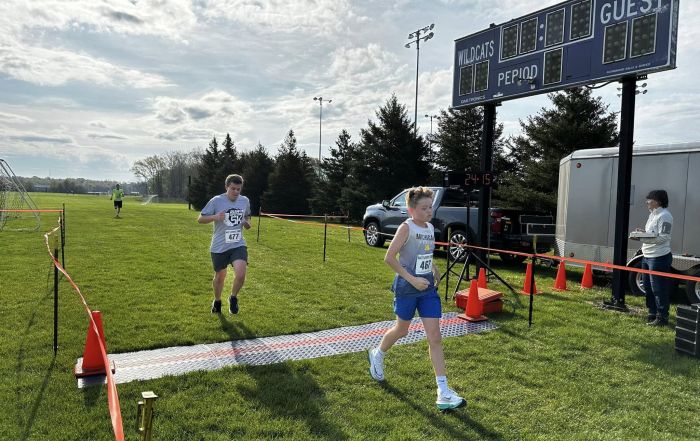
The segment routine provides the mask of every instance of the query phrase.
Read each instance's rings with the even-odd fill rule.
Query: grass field
[[[491,332],[444,340],[450,385],[468,398],[468,408],[442,415],[434,408],[435,388],[425,342],[394,347],[386,359],[386,384],[379,385],[368,376],[366,354],[360,353],[259,367],[234,367],[118,386],[127,440],[139,439],[134,429],[136,405],[142,391],[153,390],[157,395],[154,440],[309,439],[334,440],[368,439],[415,440],[696,440],[700,438],[700,362],[673,351],[674,330],[645,327],[642,317],[599,311],[592,303],[610,295],[606,288],[584,291],[576,287],[581,273],[569,272],[570,292],[552,293],[554,270],[538,268],[534,326],[527,327],[527,308],[492,316],[500,328]],[[344,230],[329,229],[327,263],[322,263],[322,228],[262,218],[260,243],[255,242],[255,228],[246,232],[250,258],[248,278],[240,298],[241,313],[236,316],[209,314],[211,270],[208,248],[212,226],[195,223],[197,213],[180,204],[142,204],[127,197],[121,219],[115,219],[107,197],[34,194],[35,200],[41,208],[67,207],[66,266],[93,309],[102,311],[109,353],[312,331],[393,319],[389,284],[393,273],[382,261],[384,250],[366,247],[359,232],[354,232],[350,244]],[[0,440],[113,440],[104,387],[77,389],[72,369],[83,348],[87,326],[86,314],[66,280],[60,284],[60,349],[54,359],[52,348],[52,318],[51,265],[41,233],[2,231],[0,237]],[[494,257],[498,272],[520,289],[523,278],[522,268],[500,267]],[[43,216],[42,231],[55,227],[55,216]],[[642,298],[627,298],[630,306],[643,307]],[[456,311],[452,304],[444,304],[443,311]]]

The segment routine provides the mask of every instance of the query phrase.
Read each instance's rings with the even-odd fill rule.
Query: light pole
[[[433,154],[432,146],[434,141],[433,138],[433,119],[439,120],[441,118],[437,115],[432,115],[426,114],[424,115],[426,118],[430,118],[430,136],[428,141],[429,145],[429,153],[430,151],[429,158],[430,162],[432,162],[432,152]]]
[[[430,115],[426,114],[424,115],[426,118],[430,118],[430,137],[432,140],[433,128],[433,119],[439,119],[441,118],[437,115]]]
[[[312,99],[319,102],[320,107],[319,120],[319,149],[318,156],[319,162],[321,161],[322,129],[322,115],[323,97],[315,97]],[[329,99],[325,101],[327,102],[325,103],[331,103],[333,99]]]
[[[417,30],[413,32],[408,35],[409,42],[405,46],[406,48],[410,48],[411,44],[415,43],[417,52],[416,65],[416,83],[415,102],[414,125],[414,132],[417,137],[417,112],[418,90],[419,57],[419,53],[420,43],[421,40],[426,41],[430,39],[434,36],[434,32],[431,30],[434,28],[434,24],[430,24],[430,25],[423,28]],[[428,31],[431,31],[429,34],[421,36],[421,35]]]

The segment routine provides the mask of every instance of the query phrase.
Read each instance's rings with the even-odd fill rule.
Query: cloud
[[[12,44],[0,46],[0,71],[15,79],[42,86],[57,86],[65,84],[71,81],[77,81],[104,86],[144,88],[159,88],[171,86],[168,80],[162,76],[146,73],[133,69],[122,67],[105,60],[93,57],[85,53],[78,53],[57,48],[48,48],[26,45],[16,41]]]
[[[160,96],[153,100],[153,107],[155,111],[155,117],[160,121],[166,124],[179,124],[191,122],[200,122],[207,119],[217,119],[221,121],[233,121],[247,118],[253,109],[250,104],[223,91],[218,90],[207,93],[200,98],[183,99]]]
[[[17,141],[29,143],[40,143],[63,144],[70,144],[74,142],[74,139],[68,136],[47,136],[35,134],[23,134],[19,135],[10,135],[5,138],[11,141]]]
[[[319,35],[326,35],[338,33],[344,25],[354,22],[360,23],[365,22],[367,18],[354,13],[350,2],[346,0],[269,0],[265,1],[253,0],[202,0],[202,14],[209,19],[224,19],[236,22],[263,33],[298,33]]]
[[[35,29],[76,32],[113,33],[141,36],[148,35],[179,41],[186,41],[186,37],[196,25],[197,21],[191,0],[145,1],[73,0],[69,1],[55,0],[46,0],[29,2],[22,0],[4,0],[0,8],[3,13],[0,17],[0,29],[14,33],[30,34]]]
[[[115,140],[125,140],[129,138],[123,136],[112,134],[105,134],[90,133],[86,134],[86,136],[92,139],[96,139]]]
[[[125,156],[114,150],[96,144],[88,145],[77,143],[74,138],[68,135],[61,134],[43,135],[45,134],[25,132],[27,133],[0,134],[0,140],[12,141],[8,144],[0,143],[0,154],[7,155],[18,155],[60,161],[74,162],[82,164],[94,162],[118,164],[127,160]]]
[[[107,126],[104,122],[97,120],[95,121],[93,121],[89,122],[89,126],[93,127],[102,128],[107,128]]]
[[[35,121],[28,117],[21,115],[0,112],[0,123],[6,122],[7,123],[30,123]]]

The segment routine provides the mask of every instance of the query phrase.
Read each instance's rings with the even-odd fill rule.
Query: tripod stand
[[[514,294],[516,293],[513,287],[496,273],[493,269],[473,252],[470,249],[462,248],[467,253],[460,274],[453,270],[454,266],[459,264],[459,260],[455,260],[450,263],[449,258],[451,254],[448,248],[448,263],[446,273],[448,278],[446,282],[445,300],[447,300],[447,292],[449,289],[449,274],[453,274],[458,276],[458,280],[454,291],[451,298],[454,299],[455,295],[459,290],[462,280],[471,280],[470,271],[470,262],[474,261],[475,266],[485,268],[488,272],[494,276],[509,289]]]

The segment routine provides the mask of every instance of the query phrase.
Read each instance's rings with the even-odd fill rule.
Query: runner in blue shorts
[[[408,211],[411,217],[401,224],[389,247],[384,260],[396,273],[392,286],[394,294],[394,311],[397,317],[395,325],[384,334],[380,346],[369,350],[370,375],[377,381],[384,381],[383,364],[384,356],[397,340],[407,335],[410,323],[417,310],[424,326],[429,346],[429,352],[438,385],[436,405],[441,410],[457,408],[465,405],[465,400],[448,387],[439,322],[441,315],[441,304],[436,288],[439,283],[439,271],[433,263],[433,254],[435,243],[433,226],[430,222],[433,212],[433,191],[425,187],[414,187],[407,192]]]

